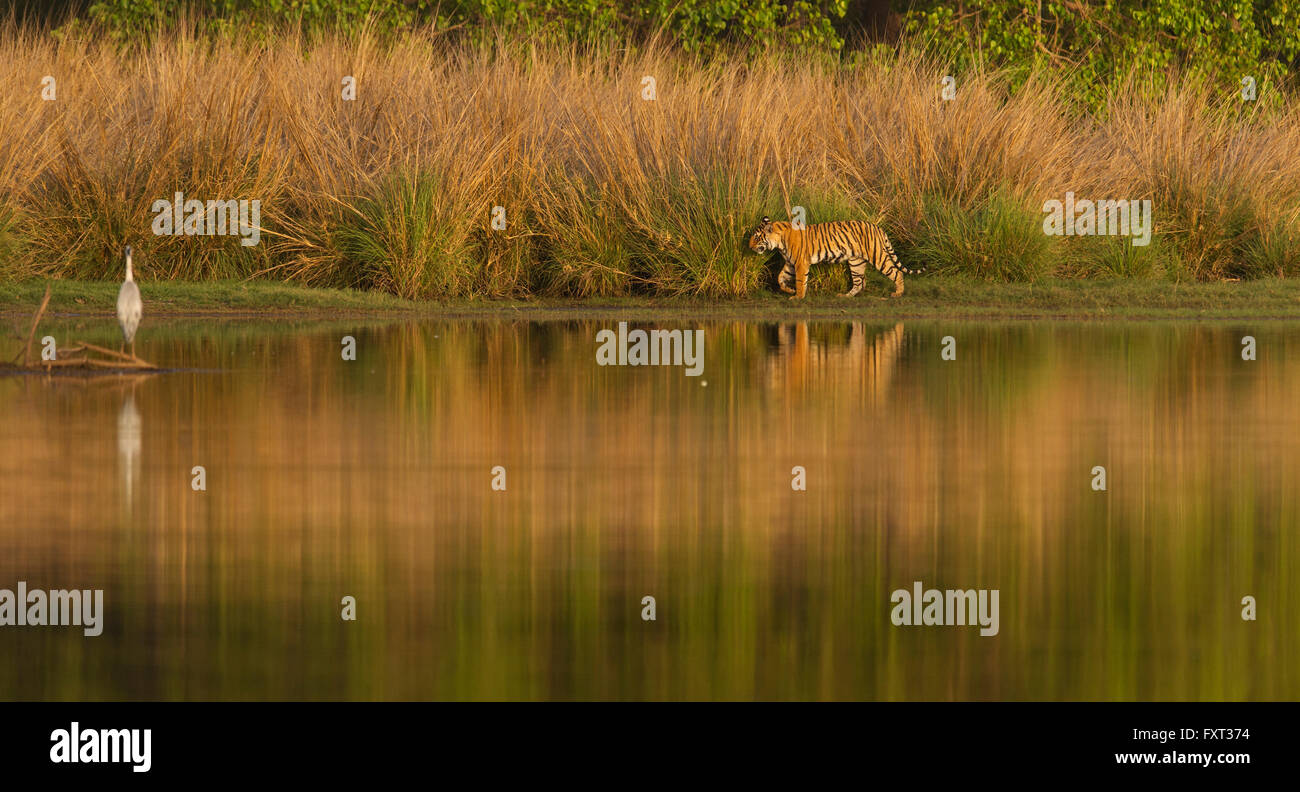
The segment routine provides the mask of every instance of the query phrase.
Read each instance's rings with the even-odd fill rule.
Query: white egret
[[[125,280],[120,288],[117,304],[117,315],[122,331],[124,341],[123,347],[127,344],[131,344],[131,354],[134,358],[134,337],[141,319],[143,306],[141,297],[138,287],[133,278],[132,249],[129,245],[125,249],[125,261],[126,269]]]

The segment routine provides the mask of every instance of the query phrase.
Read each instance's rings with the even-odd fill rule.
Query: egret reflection
[[[128,392],[118,413],[117,422],[117,440],[122,479],[122,485],[128,511],[132,509],[135,483],[139,470],[141,447],[141,416],[136,406],[133,392]]]

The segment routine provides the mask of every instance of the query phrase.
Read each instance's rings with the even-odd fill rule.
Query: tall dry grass
[[[1300,111],[1290,97],[1252,104],[1202,81],[1176,81],[1157,91],[1132,78],[1097,115],[1082,111],[1061,75],[1041,71],[1013,91],[997,72],[963,75],[954,101],[939,100],[940,67],[909,55],[851,66],[793,58],[700,60],[661,48],[601,52],[535,48],[516,42],[487,47],[459,47],[432,30],[383,47],[370,38],[281,36],[270,42],[201,39],[173,32],[128,55],[92,37],[55,37],[10,25],[0,38],[0,277],[110,278],[117,275],[120,246],[132,243],[143,278],[277,278],[312,284],[379,289],[408,297],[654,293],[729,296],[770,288],[770,263],[746,253],[743,237],[763,214],[782,218],[790,205],[806,206],[810,222],[863,216],[882,223],[910,263],[994,279],[1034,279],[1049,275],[1199,279],[1300,274]],[[1157,232],[1150,248],[1133,248],[1124,239],[1044,237],[1042,203],[1071,191],[1080,197],[1152,199]],[[260,199],[263,242],[243,248],[235,237],[154,236],[150,205],[179,191],[198,199]],[[57,101],[39,98],[44,75],[57,78]],[[340,98],[344,74],[357,79],[356,101]],[[504,233],[489,226],[495,205],[506,210]],[[642,99],[646,76],[655,78],[656,99]],[[829,266],[814,278],[842,278]]]

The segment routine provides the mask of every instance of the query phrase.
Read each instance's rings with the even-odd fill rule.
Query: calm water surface
[[[178,371],[138,378],[0,377],[0,588],[103,588],[105,632],[88,639],[76,628],[0,627],[0,699],[623,699],[1300,699],[1300,327],[1284,324],[1012,324],[704,323],[704,372],[595,365],[596,333],[617,321],[527,322],[282,323],[190,321],[145,324],[138,352]],[[1000,630],[892,626],[890,593],[920,580],[926,587],[1000,590]],[[66,320],[49,328],[57,338],[113,341],[108,320]],[[1258,339],[1258,361],[1241,360],[1242,335]],[[356,336],[357,361],[341,360],[342,336]],[[341,620],[341,597],[356,597],[357,621]],[[956,338],[957,360],[940,360],[942,336]],[[1258,620],[1242,621],[1242,597],[1257,598]],[[206,467],[207,492],[190,489],[195,465]],[[1106,466],[1108,491],[1092,491],[1095,465]],[[507,491],[492,491],[492,467],[505,466]],[[807,492],[791,490],[793,467],[806,468]],[[641,599],[656,597],[657,620],[643,622]]]

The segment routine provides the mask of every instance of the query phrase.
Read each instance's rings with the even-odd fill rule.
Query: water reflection
[[[792,322],[773,325],[770,334],[772,338],[765,364],[768,388],[800,392],[814,379],[834,379],[837,387],[849,388],[865,397],[867,406],[880,406],[888,391],[902,347],[903,322],[873,327],[862,322],[813,324],[811,336],[809,322]]]
[[[9,658],[0,698],[499,698],[1292,699],[1300,697],[1295,481],[1300,477],[1300,345],[1290,324],[1255,325],[1259,361],[1240,361],[1240,327],[1200,324],[708,323],[703,377],[686,377],[679,367],[597,367],[595,334],[615,322],[421,322],[282,325],[162,323],[151,336],[151,359],[180,369],[136,387],[96,386],[31,377],[0,378],[0,585],[105,588],[106,631],[96,640],[56,630],[0,629],[0,650]],[[1002,626],[996,638],[961,629],[900,629],[889,624],[890,592],[920,581],[930,588],[999,588]],[[339,338],[357,338],[358,361],[340,360]],[[189,489],[192,466],[207,467],[208,491]],[[1260,602],[1258,622],[1239,618],[1244,595]],[[1093,466],[1107,467],[1109,491],[1091,491]],[[341,597],[357,597],[357,621],[340,620]],[[657,621],[641,621],[641,597],[657,597]],[[942,336],[956,336],[957,360],[940,360]],[[791,490],[792,467],[807,469],[807,492]],[[507,468],[508,490],[493,492],[491,469]]]
[[[120,464],[122,472],[122,485],[128,516],[132,516],[135,485],[139,467],[139,459],[141,448],[141,416],[135,405],[134,391],[126,393],[117,420],[117,439]]]

